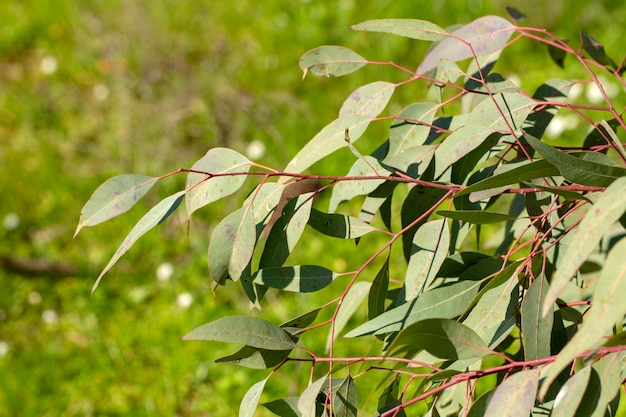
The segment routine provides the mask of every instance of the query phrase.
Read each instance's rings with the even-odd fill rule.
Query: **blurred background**
[[[64,0],[0,1],[0,289],[0,416],[235,416],[241,398],[250,385],[266,376],[268,371],[252,371],[229,365],[213,364],[213,360],[234,350],[232,346],[180,341],[180,337],[197,326],[228,314],[248,314],[248,304],[238,288],[229,286],[212,296],[206,262],[206,249],[212,226],[240,203],[239,196],[203,209],[188,231],[183,211],[141,239],[105,278],[93,297],[89,292],[99,272],[124,237],[148,207],[185,185],[183,176],[166,180],[130,213],[72,238],[82,207],[97,186],[111,176],[124,173],[158,175],[190,166],[213,146],[228,146],[263,164],[279,168],[336,115],[342,102],[354,88],[367,82],[404,76],[386,68],[366,68],[351,76],[335,79],[301,78],[298,60],[306,51],[324,44],[342,44],[375,61],[390,61],[415,69],[428,44],[387,35],[350,32],[346,26],[373,18],[420,18],[446,26],[470,21],[488,13],[506,17],[504,5],[514,6],[529,16],[523,25],[544,27],[577,45],[580,28],[594,35],[617,61],[623,58],[626,5],[613,1],[538,1],[440,0],[435,2],[376,0],[361,2],[350,0],[236,1]],[[545,78],[572,76],[549,60],[545,49],[524,39],[504,54],[497,71],[518,79],[531,91]],[[284,321],[306,311],[298,297],[275,295],[267,301],[267,315]],[[282,375],[267,386],[263,401],[298,393],[302,388]],[[327,253],[314,242],[307,243],[321,265],[341,265],[342,250]],[[422,98],[412,89],[393,98],[397,109]],[[343,174],[345,162],[333,165],[332,161],[319,169]]]

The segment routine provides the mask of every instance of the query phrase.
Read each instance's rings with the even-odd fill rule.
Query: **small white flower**
[[[14,230],[19,226],[20,222],[20,217],[15,213],[9,213],[4,217],[3,222],[3,226],[6,230],[10,231]]]
[[[46,309],[42,314],[42,320],[47,324],[52,324],[56,323],[59,319],[59,317],[58,313],[54,310],[50,309]]]
[[[159,265],[156,270],[156,276],[157,280],[161,282],[168,281],[172,276],[174,272],[174,265],[168,262],[166,262]]]
[[[58,67],[58,63],[56,58],[55,57],[50,55],[45,55],[40,62],[40,69],[41,73],[48,76],[53,74],[57,71]]]
[[[579,83],[575,83],[577,84],[573,84],[569,92],[568,97],[568,102],[573,102],[580,97],[583,92],[583,87],[584,86]]]
[[[42,297],[40,293],[36,291],[31,291],[28,295],[28,302],[32,305],[36,305],[41,303],[42,299]]]
[[[176,304],[179,308],[186,309],[190,307],[193,302],[194,301],[193,296],[191,293],[186,292],[179,294],[176,298]]]
[[[264,156],[266,152],[266,148],[263,142],[259,140],[254,140],[246,147],[246,153],[247,157],[251,160],[256,160]]]
[[[109,89],[106,85],[102,84],[97,84],[93,89],[93,95],[96,101],[102,102],[108,98],[110,93]]]
[[[5,357],[7,354],[9,350],[9,346],[7,342],[3,341],[0,340],[0,358]]]

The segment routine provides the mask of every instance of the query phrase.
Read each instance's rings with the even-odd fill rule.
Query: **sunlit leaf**
[[[528,417],[534,405],[539,381],[539,371],[535,369],[530,369],[519,372],[512,375],[505,379],[496,389],[489,402],[489,404],[485,413],[485,417],[500,417],[504,416],[511,417]]]
[[[451,35],[446,31],[437,25],[428,21],[413,19],[380,19],[376,20],[371,20],[350,26],[350,29],[355,30],[386,33],[393,34],[413,39],[428,41],[439,41],[447,38]]]
[[[544,317],[541,314],[541,308],[544,303],[545,296],[548,290],[548,284],[544,276],[542,275],[533,282],[524,296],[521,308],[522,337],[524,350],[524,356],[525,360],[534,360],[547,357],[551,355],[550,344],[553,322],[553,315],[549,314]]]
[[[345,117],[354,114],[362,115],[369,118],[375,118],[384,110],[395,90],[395,84],[381,81],[377,81],[362,86],[358,88],[352,93],[348,97],[344,102],[339,112],[339,117]]]
[[[204,340],[242,344],[263,349],[274,350],[290,350],[296,347],[296,344],[285,330],[269,322],[256,317],[242,316],[228,316],[216,320],[210,323],[199,326],[183,337],[183,340]]]
[[[498,213],[484,211],[470,210],[458,210],[454,211],[444,210],[438,210],[436,214],[449,218],[474,224],[488,224],[509,221],[513,221],[517,219],[517,217],[509,215]]]
[[[583,397],[589,381],[592,369],[591,366],[586,366],[568,379],[566,383],[562,386],[557,395],[553,406],[551,416],[554,417],[567,417],[574,416]]]
[[[435,152],[435,177],[437,178],[442,174],[453,164],[482,144],[490,135],[494,134],[493,130],[482,125],[472,125],[468,124],[455,131],[442,142]]]
[[[345,239],[354,239],[365,235],[377,229],[358,219],[350,216],[339,214],[331,214],[325,213],[312,209],[309,221],[309,225],[319,232],[329,236]]]
[[[245,173],[249,171],[251,162],[247,158],[235,151],[227,148],[212,148],[201,159],[194,163],[191,169],[204,173],[192,172],[188,174],[186,185],[188,189],[186,201],[186,207],[188,216],[198,209],[232,194],[236,192],[243,184],[245,180],[245,175],[229,175],[210,179],[209,175],[215,175],[231,173]]]
[[[338,275],[332,271],[320,266],[310,265],[298,265],[300,266],[279,267],[259,269],[249,280],[257,284],[292,292],[312,292],[320,290],[330,284]]]
[[[435,145],[422,145],[403,149],[398,154],[386,157],[382,164],[392,172],[401,172],[413,178],[419,178],[426,170],[434,156],[437,146]]]
[[[324,376],[309,385],[301,395],[297,403],[297,410],[301,413],[302,417],[316,417],[316,405],[315,405],[317,396],[322,388],[328,377]]]
[[[362,302],[368,294],[372,283],[366,282],[355,282],[342,300],[335,318],[335,323],[332,332],[329,332],[326,344],[326,351],[329,352],[331,343],[340,335],[348,321],[354,314]]]
[[[389,138],[389,148],[388,155],[393,156],[401,153],[404,149],[424,144],[430,132],[432,123],[435,115],[440,106],[434,103],[413,103],[402,110],[390,127]]]
[[[360,55],[353,51],[343,46],[323,46],[310,50],[301,57],[299,65],[303,72],[303,79],[309,71],[316,76],[329,77],[337,77],[349,74],[363,67],[368,61]]]
[[[221,220],[214,229],[209,243],[208,252],[208,265],[210,274],[214,282],[220,285],[224,285],[228,277],[229,266],[234,243],[237,238],[237,232],[246,213],[246,208],[242,207]]]
[[[349,201],[357,196],[369,194],[385,181],[384,179],[376,180],[364,180],[356,179],[338,182],[333,188],[329,204],[329,213],[335,212],[339,205],[343,202]],[[380,164],[376,159],[370,156],[364,156],[364,158],[356,160],[346,175],[348,177],[358,177],[382,175],[387,175],[389,172],[384,168]]]
[[[523,123],[533,109],[537,104],[535,100],[519,92],[505,92],[493,95],[489,99],[485,99],[472,110],[467,121],[467,125],[479,125],[486,126],[495,131],[499,131],[512,134],[520,130]]]
[[[419,74],[423,74],[437,67],[440,59],[446,59],[455,62],[475,56],[486,55],[501,50],[506,44],[516,27],[506,20],[496,16],[486,16],[477,19],[470,23],[451,33],[452,36],[442,41],[432,48],[418,68],[416,72]]]
[[[239,413],[239,417],[252,417],[255,412],[265,385],[267,381],[267,378],[256,383],[251,387],[249,389],[244,396],[240,404]]]
[[[110,269],[133,245],[138,239],[150,230],[164,221],[179,205],[185,195],[185,190],[176,193],[162,200],[144,215],[136,224],[123,241],[114,254],[97,279],[92,288],[92,293],[94,292],[102,278]]]
[[[440,268],[448,253],[450,241],[450,235],[448,226],[446,221],[442,219],[424,223],[417,231],[413,239],[413,246],[407,269],[405,281],[405,300],[408,301],[413,299],[420,295],[431,284]]]
[[[253,209],[245,207],[242,217],[241,222],[234,231],[234,236],[233,245],[228,267],[228,274],[233,281],[238,281],[241,277],[243,272],[251,261],[256,243],[256,229],[253,216]]]
[[[447,59],[441,59],[438,65],[436,74],[434,78],[438,81],[445,84],[449,84],[454,83],[461,77],[467,76],[467,74],[463,71],[460,68],[456,63],[451,61]]]
[[[77,228],[74,234],[74,238],[83,227],[96,225],[122,214],[126,212],[136,204],[152,187],[160,178],[141,175],[120,175],[109,179],[99,186],[94,192],[82,209],[81,214]]]
[[[433,318],[416,322],[400,332],[388,350],[388,354],[394,356],[401,354],[407,357],[412,357],[422,349],[439,358],[450,360],[458,360],[484,357],[491,353],[484,341],[470,328],[454,320],[437,318]]]

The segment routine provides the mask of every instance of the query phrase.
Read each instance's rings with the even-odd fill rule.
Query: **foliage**
[[[626,306],[619,301],[626,295],[626,271],[621,257],[626,251],[626,152],[617,133],[626,126],[600,78],[611,76],[624,88],[623,67],[607,55],[600,41],[581,31],[579,49],[544,30],[517,25],[524,15],[510,8],[511,21],[490,15],[449,31],[427,21],[411,19],[370,20],[350,27],[354,30],[385,33],[434,43],[415,71],[392,62],[375,62],[341,46],[324,46],[307,52],[299,63],[305,75],[344,76],[368,65],[388,65],[406,76],[401,82],[375,81],[357,88],[345,99],[337,117],[309,141],[282,170],[263,166],[228,148],[214,148],[192,166],[156,178],[137,175],[116,176],[98,188],[83,209],[77,231],[125,213],[160,179],[186,173],[186,187],[155,204],[128,234],[94,285],[141,236],[167,219],[181,205],[189,216],[200,208],[238,192],[248,181],[254,184],[242,206],[222,219],[212,232],[208,258],[215,291],[232,283],[240,285],[252,305],[260,309],[270,288],[294,293],[323,292],[325,302],[280,325],[258,317],[227,316],[192,330],[184,339],[230,342],[244,347],[217,361],[273,371],[250,388],[240,405],[240,416],[252,416],[272,375],[303,364],[310,365],[309,381],[298,397],[287,397],[264,403],[265,408],[280,416],[355,416],[360,409],[382,416],[417,415],[604,415],[607,409],[615,414],[625,373],[623,328]],[[546,47],[557,65],[578,65],[588,74],[586,80],[549,79],[529,93],[494,70],[502,50],[524,39]],[[315,254],[307,254],[311,263],[289,265],[290,256],[309,232],[355,242],[353,270],[317,265]],[[559,111],[570,112],[589,124],[590,132],[559,147],[548,144],[547,129]],[[399,112],[382,115],[396,91],[427,83],[431,100],[412,103]],[[346,147],[354,160],[343,176],[307,173],[315,164]],[[567,97],[578,84],[594,83],[605,101],[602,105],[581,104]],[[369,133],[368,126],[392,122],[372,153],[364,156],[354,144]],[[319,189],[282,200],[284,191],[307,180],[319,180]],[[324,352],[308,344],[307,334],[326,328],[329,338]],[[330,193],[326,211],[313,206],[315,196]],[[361,400],[364,392],[376,399]]]

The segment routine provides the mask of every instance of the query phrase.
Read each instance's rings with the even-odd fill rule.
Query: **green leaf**
[[[521,307],[521,330],[524,352],[524,359],[528,361],[549,357],[551,354],[550,345],[553,323],[553,314],[548,314],[543,318],[541,314],[541,307],[544,303],[545,297],[549,287],[545,278],[542,274],[533,282],[524,296]]]
[[[539,376],[539,371],[534,369],[519,372],[512,375],[507,378],[498,386],[490,400],[487,409],[485,413],[485,417],[528,417],[534,405],[538,386]]]
[[[303,70],[303,79],[309,71],[316,76],[327,77],[337,77],[349,74],[356,71],[362,67],[368,62],[365,58],[353,51],[343,46],[322,46],[309,51],[302,56],[299,63],[300,68]]]
[[[313,292],[322,289],[331,283],[338,275],[332,271],[320,266],[310,265],[298,265],[300,266],[278,267],[259,269],[249,280],[257,284],[293,292]]]
[[[435,115],[440,106],[434,103],[413,103],[402,110],[390,127],[389,138],[389,147],[388,156],[394,156],[400,154],[406,149],[412,147],[424,144],[430,132],[432,123]]]
[[[578,408],[586,390],[590,377],[592,369],[591,366],[586,366],[568,379],[566,383],[562,386],[557,395],[552,410],[551,417],[568,417],[575,416]]]
[[[378,272],[372,283],[368,296],[368,319],[370,320],[384,312],[385,308],[385,302],[387,295],[389,283],[389,258],[388,256],[384,263]]]
[[[300,173],[315,163],[339,149],[349,146],[345,139],[345,130],[348,129],[350,137],[351,143],[355,142],[362,136],[370,122],[371,118],[356,114],[338,118],[325,127],[301,149],[298,153],[289,163],[285,169],[285,172]],[[282,177],[280,181],[284,182],[288,179]]]
[[[244,346],[235,353],[219,358],[214,361],[217,363],[233,364],[252,369],[267,369],[275,367],[283,361],[290,354],[291,350],[272,350],[255,348],[250,346]]]
[[[574,83],[572,81],[560,79],[552,79],[539,86],[532,97],[538,104],[545,103],[565,103],[570,90]],[[529,115],[524,122],[524,130],[533,136],[539,138],[543,137],[546,129],[549,124],[558,111],[558,107],[554,105],[545,105],[538,108]]]
[[[492,96],[488,99],[485,99],[472,110],[467,121],[467,125],[480,125],[488,127],[494,131],[499,131],[512,134],[520,130],[524,121],[537,104],[535,100],[524,95],[518,92],[504,92]]]
[[[400,402],[398,395],[399,387],[399,377],[396,375],[393,379],[384,389],[379,397],[377,407],[377,412],[374,417],[377,417],[390,410],[398,406]],[[403,409],[399,409],[394,416],[401,417],[406,417],[406,414]]]
[[[301,415],[297,408],[298,401],[298,397],[289,397],[287,398],[281,399],[262,404],[264,407],[273,413],[281,417],[301,417]]]
[[[491,353],[484,341],[470,328],[454,320],[448,319],[435,318],[419,321],[407,327],[400,332],[389,348],[388,354],[392,356],[402,354],[406,357],[413,357],[422,349],[439,358],[449,360],[457,360],[479,358],[483,357]]]
[[[231,173],[245,173],[249,171],[251,162],[245,157],[237,152],[227,148],[212,148],[205,155],[192,166],[191,170],[205,172],[206,174],[191,172],[188,174],[186,183],[187,191],[186,207],[188,216],[198,209],[232,194],[236,192],[244,183],[246,176],[242,175],[227,176],[212,178],[209,175],[215,175]]]
[[[473,125],[467,124],[455,131],[441,143],[435,152],[435,178],[439,177],[453,164],[476,148],[480,146],[490,135],[494,133],[493,130],[482,125]]]
[[[437,67],[436,74],[434,78],[442,83],[447,84],[455,83],[460,77],[468,75],[462,71],[456,63],[451,61],[447,59],[441,59]]]
[[[526,19],[526,15],[521,12],[515,8],[514,7],[506,6],[505,9],[507,13],[511,18],[517,22],[518,22],[522,21]]]
[[[450,241],[450,232],[446,221],[442,219],[424,223],[417,231],[413,239],[413,246],[407,269],[404,287],[405,287],[405,300],[408,301],[413,299],[424,292],[425,289],[432,283],[445,259],[448,253]]]
[[[355,30],[374,32],[379,32],[397,35],[413,39],[428,41],[439,41],[447,38],[451,35],[446,31],[437,25],[428,21],[413,19],[379,19],[377,20],[371,20],[350,26],[350,29]]]
[[[615,352],[603,357],[592,365],[592,369],[598,374],[599,390],[596,401],[589,401],[588,404],[594,404],[595,406],[591,417],[604,417],[608,405],[619,393],[622,380],[621,375],[624,368],[620,360],[624,355],[617,352]]]
[[[321,212],[315,209],[312,209],[308,224],[316,230],[326,235],[343,239],[354,239],[365,235],[377,229],[358,219],[350,216],[339,214],[330,214]]]
[[[559,354],[554,362],[547,367],[544,374],[545,378],[542,388],[542,398],[545,394],[550,384],[571,361],[586,350],[597,348],[603,344],[605,337],[612,335],[613,326],[617,321],[621,322],[626,312],[626,305],[623,301],[626,297],[626,264],[623,259],[626,252],[626,238],[622,238],[609,252],[604,266],[597,281],[592,300],[592,304],[585,316],[582,324],[576,333]],[[587,217],[585,218],[579,227],[581,230]],[[593,239],[586,244],[593,245]],[[624,191],[621,198],[626,199]],[[545,307],[549,305],[544,303],[544,316],[545,314]],[[574,249],[570,247],[568,254]],[[622,182],[626,183],[626,177]]]
[[[425,172],[432,160],[437,149],[437,145],[422,145],[404,149],[398,154],[393,156],[389,156],[383,161],[383,165],[389,170],[393,172],[396,171],[401,172],[413,178],[418,178]]]
[[[525,138],[531,146],[560,171],[561,175],[571,182],[578,184],[592,186],[608,186],[618,178],[626,176],[626,169],[619,167],[601,164],[577,158],[556,149],[527,134]]]
[[[513,221],[517,219],[517,217],[509,215],[484,211],[470,210],[458,210],[454,211],[444,210],[436,211],[436,214],[449,218],[474,224],[488,224],[509,221]]]
[[[162,200],[145,214],[137,223],[129,233],[114,254],[108,263],[98,277],[92,288],[93,294],[102,278],[111,268],[132,246],[138,239],[150,230],[165,220],[179,205],[185,195],[186,190],[182,190]]]
[[[327,376],[323,376],[308,386],[298,399],[297,408],[303,417],[316,417],[316,400],[317,396],[322,388],[327,379]]]
[[[120,175],[109,179],[99,186],[94,192],[82,209],[78,225],[73,237],[75,237],[83,227],[89,226],[93,226],[125,213],[137,203],[153,186],[160,178],[141,175]]]
[[[556,272],[551,281],[550,288],[543,305],[542,316],[552,311],[553,304],[579,268],[595,249],[604,235],[610,228],[626,211],[626,177],[621,177],[605,190],[577,227],[570,234],[570,242],[564,255],[559,258]]]
[[[354,314],[362,302],[368,294],[372,283],[366,282],[355,282],[340,303],[338,310],[335,317],[335,322],[331,332],[328,335],[326,345],[326,352],[329,352],[331,344],[339,335],[345,327],[348,321]]]
[[[265,225],[270,221],[271,217],[279,202],[285,188],[285,186],[272,182],[267,182],[262,184],[253,191],[246,200],[243,205],[243,207],[247,207],[251,206],[255,225],[257,225],[260,233]]]
[[[496,389],[493,389],[483,394],[475,400],[468,412],[466,417],[484,417],[490,400],[494,393]]]
[[[239,413],[239,417],[252,417],[257,407],[262,393],[267,380],[267,378],[256,383],[247,391],[242,400],[240,404]]]
[[[359,219],[367,223],[370,223],[374,217],[376,213],[380,211],[381,216],[387,228],[390,229],[391,206],[391,197],[395,189],[399,183],[394,181],[386,181],[369,194],[363,203],[359,215]],[[387,208],[387,213],[385,209],[385,208]]]
[[[354,197],[368,194],[372,192],[385,181],[384,179],[376,180],[348,180],[339,182],[333,187],[329,205],[329,213],[335,212],[341,203],[352,200]],[[387,175],[389,172],[384,168],[380,164],[376,159],[370,156],[364,156],[364,158],[356,160],[346,175],[348,177],[359,177],[379,175]]]
[[[223,286],[228,278],[228,274],[231,257],[238,230],[246,213],[246,208],[242,207],[221,220],[214,229],[209,243],[208,252],[208,264],[210,274],[214,282]]]
[[[345,117],[354,114],[362,115],[369,118],[375,118],[384,110],[395,90],[395,84],[389,82],[377,81],[362,86],[356,89],[344,102],[339,112],[339,117]]]
[[[477,19],[470,23],[451,33],[451,37],[443,40],[433,47],[419,66],[416,72],[419,74],[423,74],[437,67],[440,60],[444,58],[454,62],[473,57],[475,53],[478,56],[487,55],[500,50],[504,47],[515,30],[515,26],[506,20],[496,16],[486,16]]]
[[[244,207],[243,216],[239,225],[233,230],[234,236],[233,244],[228,267],[228,274],[233,281],[238,281],[251,260],[253,255],[256,242],[256,229],[253,216],[253,209]],[[218,241],[217,244],[222,244],[222,241]]]
[[[352,377],[348,375],[339,385],[333,395],[333,411],[335,417],[357,417],[358,403],[358,393]]]
[[[564,68],[564,63],[565,59],[567,56],[567,52],[561,48],[557,48],[551,44],[549,45],[548,46],[548,51],[549,55],[554,62],[561,68]]]
[[[228,316],[203,325],[196,328],[182,338],[185,340],[206,340],[222,342],[242,344],[263,349],[274,350],[290,350],[296,347],[296,343],[294,343],[289,334],[281,328],[267,321],[258,318],[246,316]]]
[[[580,33],[583,44],[583,50],[588,53],[590,57],[598,63],[607,67],[613,70],[617,68],[616,64],[606,53],[602,44],[585,31],[581,31]]]

